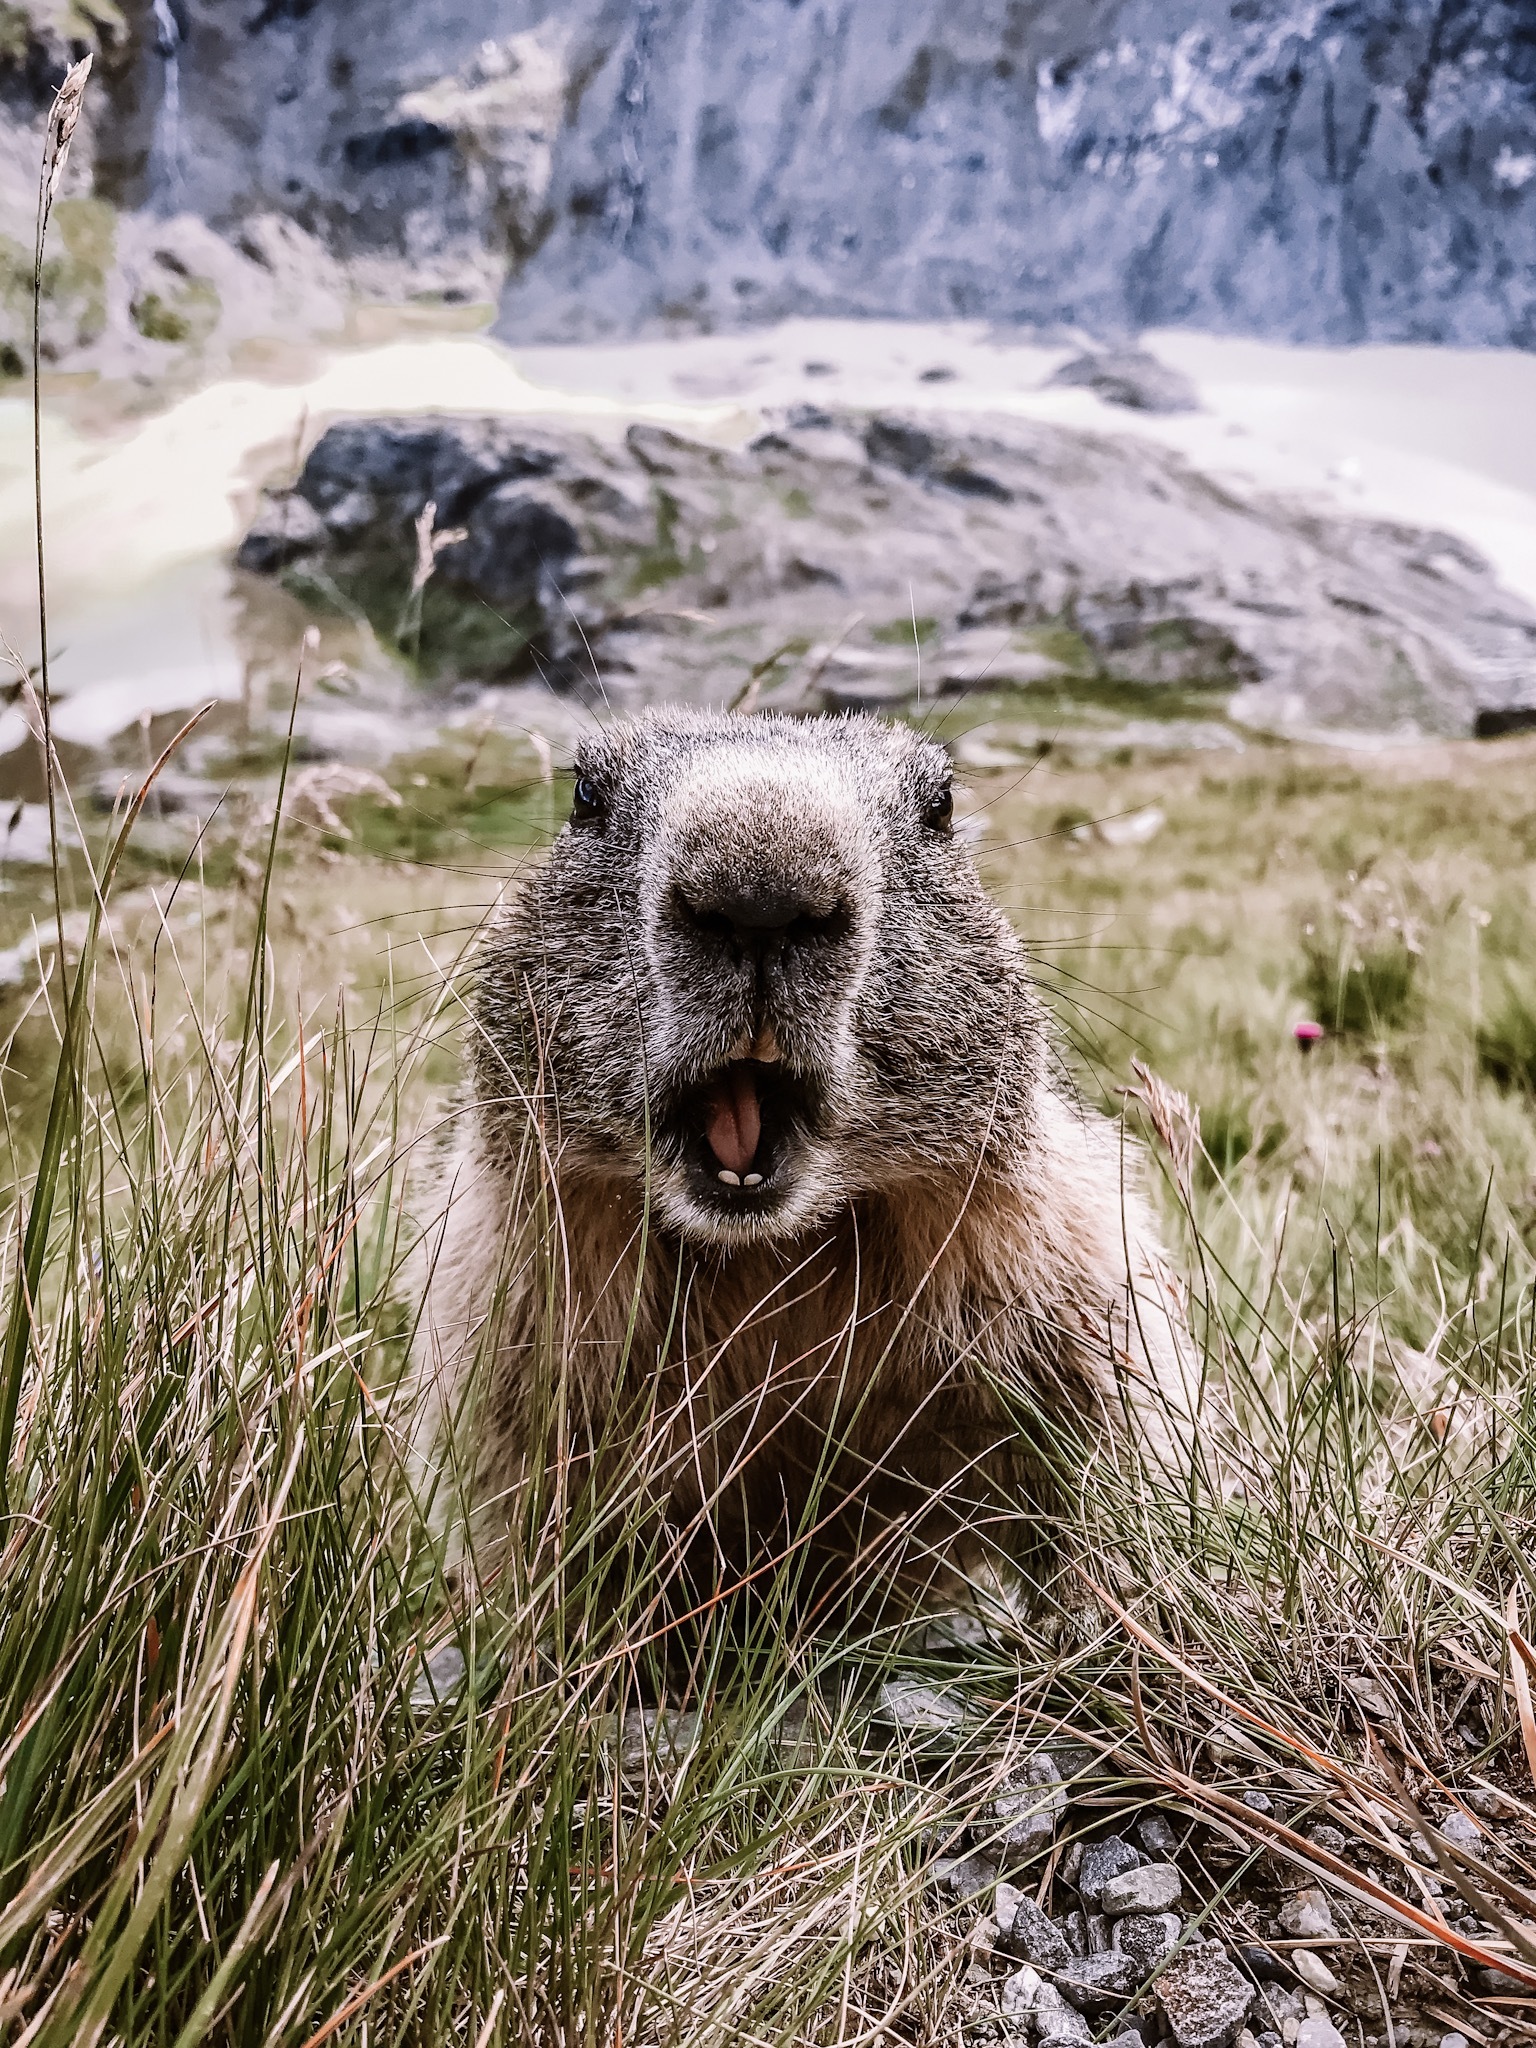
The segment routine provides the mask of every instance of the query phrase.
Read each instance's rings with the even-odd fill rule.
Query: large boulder
[[[690,440],[657,425],[634,425],[621,443],[501,418],[438,416],[343,421],[321,436],[293,489],[269,494],[238,555],[242,568],[283,578],[313,601],[355,609],[424,676],[492,678],[526,672],[612,697],[729,699],[741,692],[793,708],[898,705],[919,695],[1011,689],[1055,705],[1063,688],[1170,710],[1227,709],[1265,726],[1469,733],[1477,713],[1536,701],[1536,612],[1499,586],[1486,563],[1460,539],[1216,483],[1158,444],[1015,420],[963,430],[929,417],[800,409],[740,450]]]

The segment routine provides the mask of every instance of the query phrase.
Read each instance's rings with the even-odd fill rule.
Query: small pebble
[[[1341,1830],[1329,1823],[1321,1822],[1306,1829],[1307,1838],[1319,1848],[1335,1856],[1343,1856],[1347,1847],[1347,1838]]]
[[[878,1718],[900,1733],[928,1739],[957,1737],[965,1721],[965,1710],[960,1701],[909,1676],[899,1675],[880,1686]]]
[[[410,1694],[410,1705],[417,1710],[430,1710],[436,1706],[450,1702],[462,1687],[467,1669],[466,1658],[455,1644],[440,1646],[426,1662],[413,1683]]]
[[[1503,1796],[1495,1790],[1484,1788],[1471,1788],[1460,1794],[1464,1802],[1474,1813],[1485,1819],[1497,1819],[1504,1813],[1506,1804]]]
[[[1157,1915],[1130,1914],[1115,1921],[1112,1934],[1113,1945],[1132,1958],[1145,1978],[1150,1977],[1178,1943],[1183,1927],[1180,1917],[1175,1912]]]
[[[1084,1904],[1096,1910],[1101,1908],[1105,1886],[1110,1880],[1139,1868],[1143,1860],[1138,1852],[1121,1837],[1113,1835],[1086,1847],[1077,1881],[1077,1888]]]
[[[1153,1812],[1138,1823],[1137,1834],[1150,1859],[1159,1862],[1173,1861],[1177,1848],[1177,1837],[1171,1824],[1163,1813]]]
[[[1061,1918],[1058,1924],[1072,1956],[1080,1957],[1089,1953],[1089,1945],[1086,1916],[1079,1910],[1074,1909]]]
[[[1258,2033],[1256,2037],[1256,2048],[1284,2048],[1282,2037],[1277,2031],[1265,2030]]]
[[[1255,1996],[1254,1987],[1239,1971],[1219,1944],[1209,1943],[1199,1947],[1188,1946],[1164,1969],[1156,1984],[1156,1996],[1179,2048],[1233,2048]]]
[[[999,1846],[1005,1863],[1011,1866],[1027,1863],[1050,1849],[1066,1804],[1066,1792],[1058,1765],[1051,1756],[1043,1754],[1031,1757],[1010,1786],[993,1800],[993,1816],[1004,1826]]]
[[[1344,2037],[1329,2018],[1309,2017],[1300,2023],[1297,2035],[1296,2048],[1346,2048]]]
[[[1079,1838],[1069,1843],[1058,1865],[1058,1873],[1066,1884],[1076,1887],[1086,1849],[1085,1843]]]
[[[1487,1966],[1475,1966],[1471,1973],[1474,1985],[1483,1997],[1531,1996],[1529,1986],[1508,1972]]]
[[[1108,1878],[1103,1885],[1100,1900],[1103,1912],[1113,1918],[1129,1913],[1162,1913],[1176,1906],[1182,1894],[1182,1878],[1177,1866],[1167,1863],[1148,1865]]]
[[[1001,1993],[1001,2009],[1005,2017],[1034,2012],[1039,1996],[1046,1988],[1039,1973],[1027,1964],[1004,1981]]]
[[[1470,2048],[1469,2038],[1458,2032],[1451,2032],[1442,2036],[1439,2041],[1438,2048]]]
[[[1019,1889],[1004,1881],[1000,1881],[996,1887],[993,1904],[994,1919],[1000,1936],[1005,1936],[1009,1933],[1017,1907],[1024,1895]]]
[[[1105,1953],[1113,1947],[1111,1936],[1111,1923],[1104,1914],[1092,1914],[1086,1918],[1087,1950],[1089,1955]]]
[[[1266,2016],[1274,2022],[1271,2031],[1282,2030],[1287,2020],[1297,2024],[1306,2014],[1306,2007],[1301,1993],[1286,1984],[1275,1982],[1264,1984],[1257,2006],[1257,2015],[1261,2023],[1261,2033]]]
[[[1000,1934],[999,1945],[1006,1953],[1017,1957],[1041,1971],[1057,1972],[1072,1960],[1068,1942],[1054,1923],[1028,1894],[1015,1894],[1008,1929]],[[1000,1913],[997,1921],[1001,1931],[1002,1923]]]
[[[1273,1802],[1269,1795],[1260,1789],[1255,1788],[1244,1791],[1241,1796],[1243,1804],[1252,1810],[1264,1814],[1272,1814],[1274,1810]]]
[[[997,1866],[988,1859],[979,1855],[972,1855],[953,1860],[944,1887],[955,1899],[962,1900],[977,1897],[989,1892],[995,1884],[997,1876]]]
[[[1329,1901],[1325,1893],[1318,1887],[1308,1887],[1284,1902],[1278,1916],[1282,1931],[1290,1937],[1304,1939],[1334,1939],[1337,1933]]]
[[[1069,2003],[1090,2016],[1106,2014],[1118,2008],[1136,1991],[1141,1980],[1133,1961],[1116,1950],[1072,1960],[1067,1967],[1054,1973],[1056,1986]]]
[[[1340,1988],[1338,1979],[1318,1955],[1312,1950],[1301,1948],[1291,1952],[1289,1960],[1292,1968],[1301,1981],[1314,1991],[1324,1996],[1335,1995]]]
[[[1456,1808],[1451,1808],[1437,1823],[1440,1834],[1454,1845],[1475,1853],[1485,1846],[1484,1832],[1473,1819]]]

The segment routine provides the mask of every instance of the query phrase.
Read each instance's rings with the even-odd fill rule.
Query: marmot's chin
[[[684,1168],[665,1171],[653,1184],[653,1199],[662,1222],[690,1243],[736,1249],[794,1239],[826,1220],[845,1197],[837,1178],[808,1157],[776,1177],[776,1183],[745,1204],[700,1183],[698,1175]]]

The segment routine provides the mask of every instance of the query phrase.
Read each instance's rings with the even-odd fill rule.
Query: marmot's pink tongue
[[[755,1079],[748,1066],[738,1064],[727,1071],[709,1097],[706,1134],[710,1147],[721,1166],[740,1175],[750,1169],[757,1150],[761,1131],[761,1118]]]

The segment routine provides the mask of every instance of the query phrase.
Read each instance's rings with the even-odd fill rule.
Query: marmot
[[[571,815],[543,865],[488,928],[479,963],[470,1085],[436,1223],[413,1366],[435,1443],[451,1442],[485,1535],[507,1531],[511,1499],[536,1460],[642,1457],[660,1514],[720,1562],[834,1531],[846,1549],[900,1524],[948,1580],[1008,1538],[977,1527],[1039,1493],[1042,1460],[1030,1413],[1096,1431],[1149,1415],[1159,1432],[1189,1410],[1181,1313],[1119,1127],[1078,1103],[1060,1069],[1023,948],[952,829],[951,767],[943,749],[912,729],[858,716],[812,718],[662,710],[602,729],[580,747]],[[473,1423],[447,1432],[478,1356],[488,1368]],[[562,1421],[551,1424],[546,1396],[557,1385]]]

